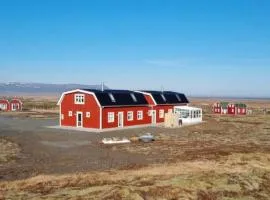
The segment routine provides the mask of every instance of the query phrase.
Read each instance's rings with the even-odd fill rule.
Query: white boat
[[[111,138],[103,138],[102,141],[103,144],[121,144],[130,143],[131,141],[129,139],[125,138],[120,139],[115,137]]]

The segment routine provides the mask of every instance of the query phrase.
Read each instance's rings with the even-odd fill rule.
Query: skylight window
[[[136,101],[137,103],[137,99],[136,96],[132,93],[130,95],[135,103]]]
[[[164,94],[161,94],[162,99],[166,102],[166,98],[165,98]]]
[[[115,103],[116,101],[112,93],[110,93],[108,94],[111,100],[111,101]]]
[[[182,101],[181,96],[180,98],[179,94],[176,94],[176,97],[180,103]]]

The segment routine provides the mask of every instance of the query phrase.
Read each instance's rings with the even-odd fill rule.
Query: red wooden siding
[[[18,111],[22,110],[22,105],[21,101],[17,99],[14,99],[10,101],[9,106],[9,110],[14,111]]]
[[[156,110],[156,116],[157,114],[156,118],[156,122],[158,123],[160,123],[164,122],[165,114],[166,113],[168,113],[169,109],[173,109],[174,106],[172,105],[157,105],[156,107],[155,105],[153,109]],[[160,110],[164,110],[164,117],[162,118],[160,118],[159,112]]]
[[[237,114],[236,113],[236,108],[234,104],[229,104],[228,107],[228,114],[233,115]]]
[[[155,103],[152,98],[151,95],[144,94],[145,97],[149,105],[155,105]]]
[[[216,114],[221,114],[222,111],[221,106],[219,103],[215,103],[213,106],[213,112]]]
[[[77,118],[76,113],[78,112],[82,112],[83,114],[83,127],[86,128],[100,128],[100,109],[93,95],[84,93],[78,93],[74,93],[66,94],[63,99],[62,103],[61,104],[61,114],[65,115],[63,120],[61,117],[61,125],[66,126],[77,126]],[[84,104],[75,104],[74,102],[74,98],[75,94],[83,94],[85,95],[85,99]],[[86,118],[86,112],[90,112],[90,118]],[[72,111],[72,116],[69,116],[69,111]]]
[[[2,104],[6,105],[6,109],[4,110],[0,110],[3,111],[9,111],[10,109],[10,105],[8,100],[0,100],[0,104]],[[1,109],[1,108],[0,107],[0,109]]]
[[[123,112],[123,123],[124,127],[127,126],[142,125],[151,123],[151,116],[148,115],[149,106],[134,106],[132,107],[106,107],[102,109],[102,128],[114,128],[118,127],[118,114],[119,112]],[[113,112],[114,114],[114,122],[108,122],[108,114],[109,112]],[[137,111],[143,111],[143,118],[142,120],[138,120],[137,117]],[[132,111],[133,113],[133,119],[132,121],[128,121],[127,116],[129,111]]]

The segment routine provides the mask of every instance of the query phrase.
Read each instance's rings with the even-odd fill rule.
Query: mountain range
[[[56,84],[36,83],[28,83],[14,82],[10,82],[8,83],[0,83],[0,94],[4,95],[13,94],[11,95],[18,94],[57,94],[61,93],[65,91],[81,88],[94,89],[100,89],[102,88],[101,84],[90,85],[78,84]],[[105,85],[104,84],[104,89],[108,89],[109,88]]]

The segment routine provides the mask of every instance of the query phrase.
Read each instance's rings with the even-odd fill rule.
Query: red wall
[[[18,111],[22,110],[22,104],[20,100],[14,99],[12,100],[11,100],[9,104],[11,104],[9,106],[9,110],[13,111],[12,110],[12,104],[18,104],[18,107],[16,111]]]
[[[149,105],[155,105],[154,101],[153,100],[150,95],[144,94],[145,97]]]
[[[154,106],[153,109],[156,110],[156,115],[157,115],[156,119],[157,123],[161,123],[164,122],[165,117],[165,113],[167,113],[169,109],[173,109],[174,106],[170,105],[156,105],[158,106]],[[164,118],[160,118],[159,115],[159,110],[164,110]]]
[[[99,128],[100,126],[100,119],[99,121],[100,115],[100,109],[93,95],[89,94],[85,94],[85,100],[84,104],[75,104],[74,101],[74,95],[77,94],[81,94],[78,92],[79,93],[74,93],[66,94],[63,99],[61,105],[61,114],[64,114],[64,118],[65,119],[61,120],[61,125],[66,126],[76,126],[76,112],[83,112],[83,127],[88,128]],[[86,112],[90,112],[90,118],[86,118]],[[72,115],[70,118],[69,115],[69,111],[72,111]]]
[[[213,113],[217,114],[221,114],[221,107],[219,103],[215,103],[212,108],[213,109]]]
[[[236,109],[235,105],[231,104],[229,104],[228,107],[228,114],[235,115],[236,113]]]
[[[7,108],[6,110],[1,110],[4,111],[9,111],[10,109],[10,105],[8,101],[9,100],[0,100],[0,104],[4,104],[8,107]]]
[[[237,109],[237,113],[238,115],[246,115],[247,114],[247,109],[246,108],[236,108]],[[239,112],[239,111],[241,111]],[[239,109],[240,109],[240,110]]]
[[[149,107],[147,106],[134,106],[132,107],[109,107],[103,108],[102,113],[102,128],[114,128],[118,127],[118,112],[123,112],[123,117],[124,127],[127,126],[139,125],[150,124],[151,122],[151,116],[148,116]],[[108,112],[114,112],[114,122],[109,123],[108,120]],[[132,121],[128,121],[127,118],[127,112],[129,111],[133,111],[133,119]],[[143,111],[143,118],[142,120],[138,120],[137,117],[137,111]]]

